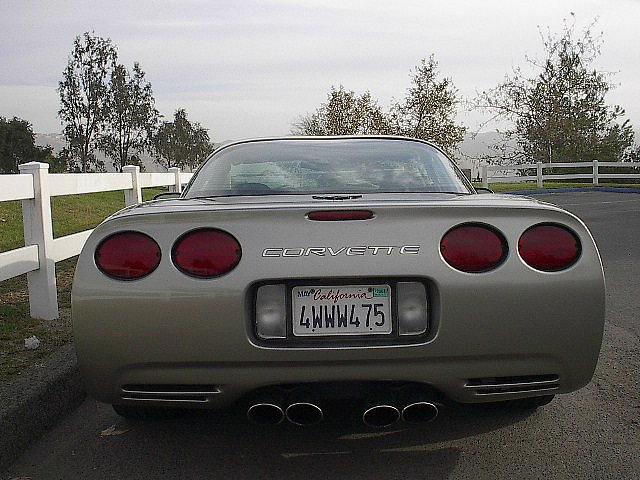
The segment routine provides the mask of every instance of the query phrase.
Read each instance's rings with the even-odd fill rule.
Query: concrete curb
[[[58,422],[61,418],[80,404],[86,395],[78,369],[74,345],[69,344],[51,356],[42,364],[31,367],[9,382],[0,386],[0,471],[10,466],[27,445],[41,435]]]
[[[502,192],[501,193],[517,195],[526,195],[524,196],[560,193],[588,192],[592,192],[597,191],[597,192],[620,193],[633,193],[640,194],[640,189],[636,188],[614,187],[581,187],[577,188],[569,188],[547,189],[521,190],[518,191]]]

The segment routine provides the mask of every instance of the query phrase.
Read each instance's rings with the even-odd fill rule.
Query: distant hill
[[[482,132],[475,135],[467,134],[459,146],[460,154],[456,156],[457,163],[463,168],[471,168],[474,178],[480,162],[479,159],[484,155],[491,153],[489,146],[500,142],[502,138],[502,134],[495,132]],[[53,149],[55,153],[59,153],[65,145],[65,141],[63,135],[59,134],[47,134],[35,133],[35,143],[40,146],[50,145]],[[163,172],[167,171],[160,165],[148,154],[142,154],[141,159],[146,172]],[[96,152],[96,156],[104,161],[107,171],[114,171],[111,161],[104,156],[101,152]],[[640,144],[640,132],[636,132],[635,137],[636,144]],[[229,142],[224,140],[224,142],[214,143],[215,148]]]
[[[489,147],[502,141],[502,134],[495,132],[482,132],[475,135],[470,134],[466,134],[464,139],[459,146],[460,154],[456,156],[456,160],[462,168],[471,168],[474,178],[480,162],[479,159],[484,155],[492,153]]]
[[[498,144],[502,139],[502,134],[495,132],[480,132],[474,138],[471,134],[467,134],[459,146],[460,154],[456,159],[459,165],[465,168],[472,168],[474,176],[480,162],[477,160],[484,155],[492,153],[489,147],[491,145]],[[635,144],[640,145],[640,131],[635,131]]]
[[[39,146],[51,146],[57,155],[66,146],[66,142],[62,134],[47,134],[35,133],[35,143]],[[142,164],[144,165],[145,172],[155,173],[156,172],[165,172],[166,169],[153,160],[152,157],[147,154],[142,154],[141,157]],[[114,170],[111,160],[107,158],[102,152],[96,151],[96,157],[104,161],[105,167],[107,172],[113,172]]]
[[[489,145],[499,140],[500,135],[493,132],[479,133],[474,139],[471,135],[466,135],[460,146],[461,155],[456,159],[463,168],[471,168],[475,172],[478,161],[473,159],[489,152],[488,144]],[[57,155],[65,147],[66,143],[63,134],[49,134],[35,133],[35,143],[39,146],[45,146],[50,145]],[[146,172],[163,172],[167,171],[160,165],[148,154],[142,154],[141,159]],[[107,158],[102,152],[96,151],[96,156],[104,161],[107,172],[114,171],[111,160]],[[215,147],[229,142],[225,141],[226,142],[214,143]]]

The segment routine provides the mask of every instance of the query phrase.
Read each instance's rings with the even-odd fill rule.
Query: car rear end
[[[427,383],[456,401],[471,402],[514,398],[542,391],[569,392],[589,382],[597,359],[603,326],[604,288],[599,256],[590,234],[578,219],[556,208],[513,202],[509,207],[440,200],[414,204],[370,203],[365,206],[376,215],[367,221],[309,221],[308,212],[329,208],[323,204],[263,206],[218,209],[207,204],[179,210],[146,208],[116,217],[100,226],[88,241],[78,263],[73,292],[74,329],[80,364],[95,397],[114,404],[134,397],[154,399],[154,394],[129,394],[126,390],[153,390],[156,384],[178,391],[186,385],[203,386],[206,393],[192,400],[205,406],[222,406],[261,386],[284,383],[391,379]],[[347,285],[381,288],[391,306],[392,330],[370,335],[294,335],[293,303],[300,289],[335,287]],[[508,245],[507,257],[494,269],[469,274],[452,267],[442,258],[441,241],[450,228],[469,223],[487,225],[502,233]],[[241,247],[241,259],[231,271],[209,279],[186,274],[172,259],[172,251],[184,233],[209,229],[231,233]],[[130,231],[141,232],[156,242],[162,255],[155,271],[135,281],[108,277],[96,267],[95,255],[102,241],[111,235]],[[524,232],[538,224],[560,224],[574,233],[581,243],[580,259],[565,270],[541,272],[525,264],[518,252],[518,242]],[[397,314],[412,306],[414,283],[424,287],[426,323],[412,333],[400,335]],[[264,338],[259,337],[258,315],[274,315],[284,327],[283,339],[264,326]],[[309,247],[350,248],[337,255],[307,253]],[[275,298],[263,298],[264,306],[257,301],[263,286],[275,286]],[[364,207],[360,204],[330,207],[340,210]],[[521,384],[510,388],[497,386],[500,382]],[[517,377],[531,377],[531,382],[518,382]],[[166,399],[181,400],[180,394]]]
[[[125,210],[97,227],[87,242],[78,261],[72,294],[74,334],[80,367],[93,397],[111,404],[223,408],[243,398],[259,397],[255,404],[269,403],[266,398],[306,387],[307,398],[319,398],[335,389],[353,390],[362,396],[408,387],[459,402],[483,402],[507,400],[574,391],[589,382],[595,369],[602,337],[604,310],[604,279],[598,251],[588,230],[578,218],[556,207],[526,199],[486,195],[437,193],[433,194],[358,195],[348,199],[293,195],[226,199],[183,199],[151,203]]]

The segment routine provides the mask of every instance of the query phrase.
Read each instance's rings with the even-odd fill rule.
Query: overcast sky
[[[118,48],[119,60],[129,66],[139,61],[154,89],[157,107],[168,118],[176,107],[186,107],[189,117],[206,127],[215,141],[258,136],[287,134],[296,116],[315,109],[325,98],[331,85],[341,85],[359,92],[367,89],[386,107],[393,97],[401,97],[407,87],[409,70],[422,58],[434,54],[444,75],[451,77],[463,97],[471,98],[475,91],[495,86],[513,66],[524,64],[524,54],[534,55],[542,53],[538,25],[558,30],[573,11],[580,27],[599,17],[598,29],[603,31],[604,43],[598,66],[604,70],[617,72],[613,80],[620,85],[609,95],[609,102],[623,106],[637,131],[640,126],[640,0],[520,1],[370,1],[324,0],[320,1],[286,0],[137,2],[0,0],[0,116],[19,116],[33,123],[35,132],[59,133],[57,86],[76,35],[92,30],[98,35],[111,38]],[[461,112],[458,119],[472,129],[483,119],[478,112]]]

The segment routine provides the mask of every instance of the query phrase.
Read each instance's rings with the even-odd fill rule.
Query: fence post
[[[34,162],[19,165],[19,173],[32,175],[34,198],[22,201],[22,210],[25,246],[38,245],[38,252],[39,268],[34,271],[27,273],[30,309],[30,317],[38,319],[53,320],[58,318],[58,307],[55,268],[55,262],[52,257],[53,241],[53,233],[48,173],[49,165],[45,163]]]
[[[537,173],[537,187],[539,188],[543,188],[543,173],[542,162],[538,162],[536,163]]]
[[[125,190],[125,205],[128,206],[135,205],[142,202],[142,194],[140,184],[140,167],[132,165],[127,165],[122,168],[124,173],[130,173],[132,177],[132,189],[128,190]]]
[[[173,173],[175,178],[175,182],[174,186],[170,187],[170,192],[181,193],[182,191],[182,184],[181,180],[180,175],[181,172],[179,167],[170,167],[168,170],[169,173]]]
[[[483,164],[481,169],[482,173],[482,187],[487,188],[488,188],[488,168],[487,164]]]
[[[593,185],[598,185],[599,183],[599,173],[598,160],[594,160],[593,163]]]

